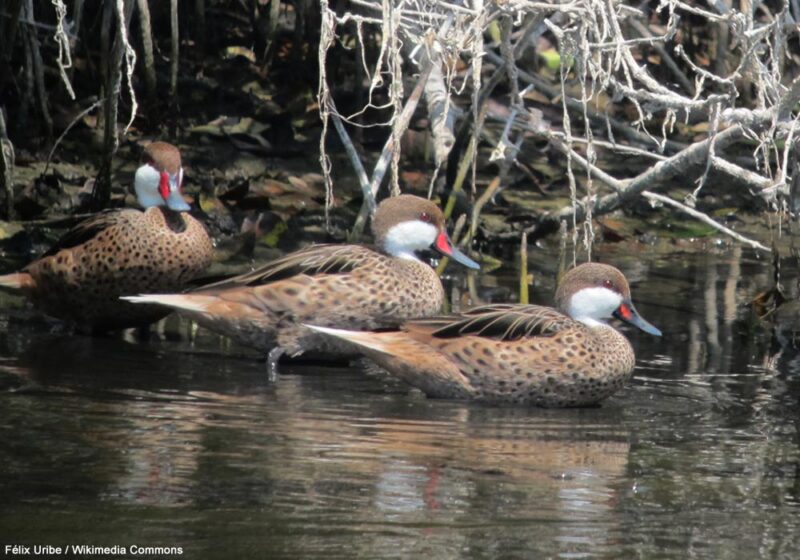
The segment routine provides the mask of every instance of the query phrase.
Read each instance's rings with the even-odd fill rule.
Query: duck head
[[[574,319],[590,326],[602,325],[605,319],[613,317],[633,325],[647,333],[661,337],[661,331],[641,317],[632,303],[629,285],[624,275],[613,266],[597,263],[584,263],[574,268],[565,274],[556,292],[556,304],[559,309]]]
[[[455,247],[452,243],[445,229],[445,217],[436,204],[423,198],[412,195],[400,195],[386,199],[378,206],[372,221],[372,231],[377,244],[389,255],[402,258],[418,259],[414,252],[430,248],[472,269],[480,269],[479,265]]]
[[[145,148],[142,158],[142,164],[136,171],[134,187],[139,204],[144,208],[148,208],[156,206],[166,206],[173,210],[181,212],[188,211],[190,207],[183,198],[181,191],[183,176],[180,151],[174,145],[164,142],[158,141],[150,144]]]

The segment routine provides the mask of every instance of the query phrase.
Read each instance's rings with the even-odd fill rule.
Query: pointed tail
[[[353,345],[360,352],[399,378],[433,397],[462,399],[472,397],[475,391],[468,380],[453,361],[444,353],[402,331],[377,332],[344,330],[305,324],[310,329],[343,340]]]
[[[207,312],[209,308],[215,300],[213,297],[196,294],[145,294],[136,296],[122,296],[120,299],[135,303],[157,304],[177,310],[201,313]]]
[[[345,341],[357,347],[364,353],[371,355],[370,350],[388,355],[392,355],[391,346],[392,338],[396,344],[404,342],[405,337],[400,333],[385,332],[379,333],[364,331],[353,331],[305,324],[304,326],[310,329]]]
[[[0,276],[0,288],[4,288],[17,291],[31,291],[35,289],[36,283],[32,276],[26,272],[18,272]]]

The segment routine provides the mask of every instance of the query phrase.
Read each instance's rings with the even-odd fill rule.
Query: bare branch
[[[666,196],[648,191],[643,191],[642,195],[649,200],[669,205],[694,218],[702,222],[748,246],[755,249],[770,253],[771,249],[756,241],[749,239],[719,223],[714,220],[707,215]]]

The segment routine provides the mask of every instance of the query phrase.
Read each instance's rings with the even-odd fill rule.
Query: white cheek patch
[[[413,251],[429,248],[435,241],[438,234],[438,230],[434,225],[418,220],[413,220],[399,223],[389,229],[384,239],[384,248],[389,255],[400,257],[417,259]]]
[[[135,175],[135,190],[139,204],[144,208],[164,205],[165,203],[159,192],[160,178],[160,174],[156,169],[149,165],[145,164],[138,168]]]
[[[569,304],[568,312],[571,317],[586,324],[593,326],[599,323],[601,319],[609,318],[622,302],[622,296],[618,293],[607,288],[599,287],[583,288],[571,296]]]

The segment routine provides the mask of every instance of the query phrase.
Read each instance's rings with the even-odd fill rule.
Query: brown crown
[[[606,287],[618,293],[625,299],[630,299],[630,288],[624,275],[616,268],[610,265],[598,263],[584,263],[572,269],[566,273],[559,284],[556,294],[556,304],[559,309],[565,310],[572,295],[584,288],[599,287]]]
[[[416,220],[428,221],[440,231],[444,230],[444,216],[436,204],[426,199],[417,196],[404,194],[386,199],[379,204],[372,221],[372,231],[376,242],[380,245],[389,229],[399,223]]]
[[[156,141],[149,144],[145,149],[142,158],[143,161],[149,163],[159,171],[165,171],[172,175],[177,174],[181,167],[181,154],[178,148],[169,143],[161,141]]]

